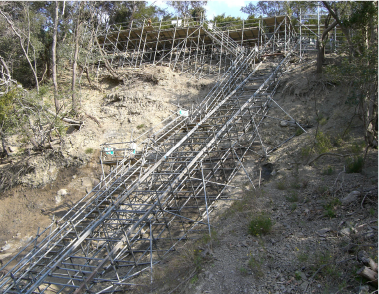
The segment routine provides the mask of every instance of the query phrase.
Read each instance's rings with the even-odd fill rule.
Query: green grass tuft
[[[356,156],[353,158],[347,158],[345,163],[346,165],[346,173],[359,173],[362,171],[364,164],[364,160],[362,156]]]
[[[94,150],[92,149],[94,148],[87,148],[86,150],[85,148],[85,153],[88,154],[92,154]]]
[[[250,222],[249,227],[249,232],[250,234],[255,236],[264,234],[268,234],[271,230],[272,229],[273,223],[270,217],[266,215],[262,214],[260,215],[254,216]]]

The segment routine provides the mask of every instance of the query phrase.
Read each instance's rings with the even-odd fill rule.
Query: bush
[[[329,136],[321,132],[318,132],[316,136],[316,147],[318,152],[320,153],[324,153],[329,151],[332,147]]]
[[[364,164],[364,160],[362,156],[357,156],[353,158],[347,158],[346,163],[345,161],[346,167],[346,172],[349,173],[359,173],[362,171]]]
[[[88,154],[92,154],[93,152],[93,148],[87,148],[86,150],[85,148],[85,153]]]
[[[249,232],[250,234],[255,236],[269,233],[271,230],[273,224],[271,219],[268,215],[260,214],[262,215],[254,216],[250,222],[249,227]]]
[[[285,190],[287,188],[286,184],[284,180],[277,182],[276,186],[277,188],[277,189],[281,190]]]

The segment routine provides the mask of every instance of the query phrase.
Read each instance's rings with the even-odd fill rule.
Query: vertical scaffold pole
[[[155,50],[154,54],[154,58],[153,65],[155,65],[156,56],[157,50],[157,48],[159,41],[161,29],[162,18],[160,21],[159,27],[158,34],[156,42]]]
[[[287,53],[287,15],[285,18],[285,53]]]
[[[174,32],[172,42],[171,52],[170,55],[169,68],[171,68],[171,62],[173,50],[175,41],[176,30],[178,25],[178,16],[177,19],[176,25],[174,29]]]
[[[203,167],[202,162],[200,162],[201,167],[202,177],[204,193],[206,207],[207,221],[208,225],[209,235],[211,237],[210,220],[209,216],[208,205],[206,191],[206,186],[204,178]]]
[[[244,27],[244,21],[243,19],[242,28],[241,41],[241,46],[243,46],[243,41]]]
[[[136,62],[134,67],[138,66],[137,65],[138,60],[140,52],[140,48],[142,40],[142,38],[144,30],[145,21],[144,19],[143,23],[140,37],[138,49],[137,54]]]
[[[301,7],[300,9],[300,60],[302,56],[301,50],[302,50],[301,46],[302,48],[303,40],[303,36],[301,34],[302,33],[301,29],[303,25],[301,23]]]

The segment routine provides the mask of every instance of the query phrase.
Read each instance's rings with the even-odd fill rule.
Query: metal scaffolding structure
[[[213,72],[218,78],[217,82],[201,103],[191,110],[182,110],[166,119],[163,127],[150,129],[140,137],[128,142],[107,143],[102,146],[101,163],[111,167],[110,171],[95,188],[69,210],[66,215],[41,232],[7,264],[16,264],[0,281],[1,293],[111,293],[127,290],[133,283],[133,278],[146,271],[153,272],[154,266],[184,242],[210,232],[210,215],[217,200],[228,199],[224,191],[241,167],[253,184],[243,165],[243,159],[250,153],[264,158],[275,149],[266,147],[260,133],[262,121],[272,119],[268,114],[269,108],[278,107],[286,118],[301,127],[273,98],[282,76],[294,66],[290,61],[299,51],[300,38],[285,16],[280,22],[276,19],[273,29],[259,29],[256,43],[246,38],[239,43],[220,30],[209,28],[209,23],[201,22],[197,24],[187,23],[180,29],[176,26],[165,32],[161,23],[156,43],[149,43],[151,31],[144,28],[127,29],[114,40],[115,34],[107,34],[101,42],[104,51],[113,56],[109,61],[114,66],[139,66],[146,62],[155,66],[167,63],[174,70],[201,74]],[[136,39],[132,39],[133,33],[140,34],[138,48]],[[191,64],[191,70],[182,64]],[[173,35],[181,38],[169,40]],[[124,54],[121,62],[118,54]],[[253,148],[258,142],[260,149]]]
[[[101,29],[98,38],[105,59],[109,60],[110,65],[115,68],[138,68],[145,65],[160,66],[169,66],[172,70],[182,73],[191,73],[199,77],[207,75],[220,75],[226,72],[236,57],[242,52],[246,54],[252,50],[257,50],[267,44],[268,40],[272,42],[270,48],[272,53],[276,52],[280,46],[285,53],[287,49],[276,42],[280,40],[285,41],[291,30],[293,29],[287,16],[275,17],[243,21],[239,25],[228,24],[228,30],[223,30],[223,23],[220,28],[214,23],[200,19],[187,19],[147,24],[146,20],[144,22],[112,25]]]

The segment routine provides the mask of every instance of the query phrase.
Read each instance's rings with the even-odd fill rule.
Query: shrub
[[[249,227],[249,232],[250,234],[255,236],[269,233],[271,230],[273,224],[271,219],[268,215],[260,214],[262,215],[254,216],[250,222]]]
[[[301,156],[303,159],[308,157],[312,152],[312,147],[308,146],[301,148]]]
[[[94,148],[87,148],[86,150],[85,148],[85,153],[88,154],[92,154],[94,150],[92,149]]]
[[[364,160],[362,156],[357,156],[353,158],[347,158],[345,163],[346,165],[346,172],[349,173],[359,173],[362,171],[364,163]]]
[[[145,128],[145,125],[143,124],[141,124],[137,126],[138,131],[139,130]]]
[[[316,147],[318,152],[320,153],[324,153],[329,151],[332,147],[329,136],[321,132],[318,132],[316,136]]]
[[[305,132],[300,128],[297,128],[295,134],[295,136],[299,136]]]
[[[299,199],[298,195],[296,191],[292,191],[289,197],[288,195],[286,198],[287,201],[291,202],[295,202],[299,201]]]
[[[337,206],[338,206],[342,203],[341,202],[338,198],[333,198],[330,202],[325,205],[324,206],[325,210],[324,215],[330,218],[332,218],[336,217],[335,211]]]
[[[287,188],[286,184],[284,180],[277,182],[276,185],[277,189],[281,190],[285,190]]]
[[[248,263],[249,268],[253,271],[253,274],[257,277],[263,277],[264,275],[264,273],[262,269],[263,260],[260,258],[256,258],[253,256],[251,256]]]

